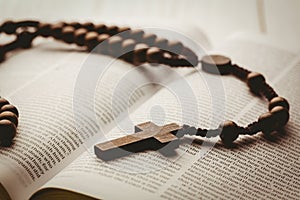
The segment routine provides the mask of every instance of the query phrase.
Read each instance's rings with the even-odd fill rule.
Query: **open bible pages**
[[[94,120],[74,107],[87,103],[86,98],[80,91],[75,95],[76,89],[86,91],[83,87],[78,88],[76,84],[83,68],[87,68],[90,76],[97,72],[98,68],[103,68],[111,60],[107,56],[93,55],[77,52],[70,53],[70,48],[65,45],[41,43],[37,48],[28,50],[17,55],[3,68],[7,75],[0,74],[4,77],[1,81],[2,85],[9,85],[2,90],[4,95],[17,106],[20,112],[20,121],[16,138],[12,147],[0,149],[0,182],[8,192],[12,199],[26,199],[46,182],[85,150],[85,142],[97,133],[99,127],[106,133],[114,126],[112,123],[113,119],[129,108],[133,109],[157,91],[157,87],[150,85],[139,89],[133,80],[127,79],[123,75],[132,70],[132,66],[122,61],[111,62],[107,72],[96,78],[94,96],[90,96],[96,103],[93,108],[97,116]],[[24,70],[24,78],[20,80],[10,73],[8,67],[16,68],[24,68],[29,64],[29,74]],[[134,72],[139,80],[148,79],[141,71]],[[123,92],[114,94],[114,87],[122,80],[118,87]],[[109,109],[113,98],[118,109],[114,110]],[[130,91],[131,99],[129,103],[123,96]],[[41,66],[47,66],[48,62],[51,66],[42,71]],[[85,77],[88,84],[92,81],[90,77]],[[102,114],[104,108],[106,118],[101,118]],[[39,73],[30,74],[36,69]],[[80,118],[74,115],[81,114]],[[87,126],[78,127],[83,124]],[[14,91],[14,87],[19,88]],[[74,114],[74,110],[79,112]]]
[[[87,151],[47,183],[40,192],[44,197],[54,195],[55,191],[63,189],[73,191],[98,198],[109,199],[131,198],[156,199],[219,199],[226,198],[230,199],[239,198],[255,199],[259,198],[278,199],[299,199],[300,170],[299,153],[300,138],[298,133],[300,116],[297,112],[299,101],[296,94],[300,92],[298,88],[299,60],[291,53],[265,45],[237,39],[236,41],[232,40],[216,52],[228,54],[236,62],[254,71],[262,72],[279,93],[288,99],[291,105],[291,118],[286,128],[285,134],[281,133],[277,135],[271,140],[266,139],[261,133],[253,137],[245,136],[237,141],[237,148],[229,149],[225,148],[219,142],[215,143],[218,139],[197,139],[192,142],[193,138],[185,137],[179,147],[172,156],[165,156],[153,151],[137,153],[130,156],[107,162],[97,159],[92,150]],[[151,120],[157,123],[165,123],[169,122],[186,123],[204,128],[215,127],[219,124],[212,124],[212,116],[218,115],[216,121],[224,119],[235,119],[240,125],[245,125],[254,120],[262,113],[267,111],[266,106],[267,102],[250,94],[245,84],[231,77],[223,77],[226,100],[218,103],[225,103],[225,116],[211,112],[212,102],[208,92],[198,79],[197,74],[193,73],[184,77],[191,85],[199,102],[198,106],[199,112],[197,116],[190,113],[192,118],[186,118],[182,117],[183,111],[179,104],[177,97],[166,88],[162,89],[130,115],[132,122],[137,123]],[[115,129],[109,133],[119,138],[121,130]],[[39,192],[34,197],[38,200]],[[50,190],[54,187],[58,190]],[[190,99],[186,100],[191,103]]]

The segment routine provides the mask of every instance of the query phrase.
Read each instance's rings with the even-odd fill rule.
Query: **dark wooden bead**
[[[111,36],[107,34],[100,34],[97,39],[98,39],[99,44],[100,43],[106,40],[108,41],[108,40]]]
[[[106,33],[107,28],[106,25],[102,24],[97,24],[99,25],[95,25],[95,31],[100,34],[102,34]]]
[[[99,53],[105,54],[109,54],[108,45],[108,40],[110,37],[110,35],[106,34],[100,34],[97,39],[99,44],[97,47],[97,50],[95,50]]]
[[[12,34],[16,32],[16,29],[17,27],[13,21],[5,21],[7,22],[3,23],[2,27],[1,27],[3,32],[5,32],[7,34]]]
[[[127,39],[130,35],[130,30],[132,30],[128,27],[119,27],[118,30],[119,36],[120,36],[125,39],[126,37]]]
[[[258,122],[260,126],[263,133],[268,134],[273,131],[277,128],[277,121],[274,117],[271,112],[266,112],[268,113],[265,113],[259,116]]]
[[[279,127],[277,128],[280,128],[284,126],[285,126],[289,119],[289,111],[285,108],[281,106],[275,106],[270,112],[274,117],[276,120]]]
[[[23,32],[21,32],[17,37],[19,47],[22,48],[26,49],[31,47],[33,39],[35,38],[35,35],[32,33],[25,31]]]
[[[88,51],[92,51],[99,43],[98,42],[98,37],[100,35],[96,32],[88,32],[85,36],[85,40],[84,44],[87,46],[88,50]]]
[[[168,43],[167,50],[171,52],[171,53],[178,54],[178,55],[182,53],[183,48],[183,44],[181,42],[177,41],[169,41]]]
[[[8,105],[9,103],[10,102],[5,99],[1,97],[0,98],[0,110],[4,105]]]
[[[112,36],[113,35],[117,34],[119,29],[117,26],[111,26],[107,27],[106,33]]]
[[[186,58],[192,66],[197,66],[198,64],[198,56],[190,49],[186,47],[184,47],[182,51],[182,55],[186,57]]]
[[[239,131],[240,129],[237,125],[237,124],[232,121],[228,121],[230,120],[223,122],[219,127],[220,130],[221,128],[221,132],[220,137],[223,143],[227,146],[231,146],[233,142],[237,139],[239,135]]]
[[[138,43],[139,42],[141,42],[141,40],[144,34],[144,31],[140,29],[132,29],[134,30],[130,30],[130,38],[134,40]]]
[[[47,23],[40,23],[38,29],[39,36],[40,35],[43,37],[47,37],[51,36],[51,25]]]
[[[231,60],[227,57],[219,55],[205,55],[207,56],[203,56],[201,60],[202,68],[205,71],[209,73],[216,74],[226,75],[231,73],[231,65],[232,67]]]
[[[11,121],[7,120],[3,119],[5,120],[0,120],[0,142],[1,146],[5,146],[6,147],[11,146],[13,138],[15,137],[16,133],[16,126]]]
[[[115,56],[119,56],[121,51],[122,42],[123,42],[122,38],[119,36],[113,36],[108,39],[108,46],[110,55]]]
[[[75,30],[73,26],[65,26],[62,30],[62,37],[61,39],[67,43],[73,43],[75,38],[74,36],[75,36],[74,34]]]
[[[62,30],[65,25],[65,23],[61,22],[59,23],[58,23],[51,25],[51,35],[56,39],[61,39],[62,34]]]
[[[134,50],[134,48],[136,44],[136,42],[132,39],[127,39],[123,41],[122,44],[122,48],[124,53],[126,53]]]
[[[146,58],[147,62],[152,63],[161,63],[163,60],[163,51],[158,48],[154,47],[150,47],[147,51],[146,54]]]
[[[96,39],[98,42],[98,39],[97,39],[99,35],[98,33],[93,31],[94,32],[88,32],[85,37],[85,40],[86,42],[93,41]]]
[[[119,27],[118,30],[119,33],[122,32],[131,30],[130,27]]]
[[[247,79],[247,83],[250,89],[250,91],[257,95],[261,94],[260,93],[263,89],[265,83],[265,79],[263,75],[259,73],[255,72],[252,72],[248,74]]]
[[[142,38],[142,41],[146,44],[150,46],[154,45],[155,41],[157,37],[155,34],[147,33],[145,33]]]
[[[17,128],[18,124],[18,118],[13,112],[7,111],[3,111],[5,112],[0,113],[0,120],[1,120],[5,119],[10,121],[14,123]]]
[[[4,106],[0,107],[0,113],[7,111],[12,112],[18,117],[19,117],[19,113],[16,107],[10,104],[5,104],[7,105],[2,105]]]
[[[149,46],[145,44],[141,43],[140,43],[136,45],[134,49],[134,55],[133,64],[137,66],[141,64],[146,62],[147,61],[146,59],[146,55],[147,51],[149,48]]]
[[[155,46],[163,50],[166,50],[168,46],[168,40],[163,38],[156,38],[155,43],[154,41],[154,46]]]
[[[89,31],[94,31],[95,27],[95,25],[94,24],[90,22],[85,22],[87,23],[84,23],[80,26],[83,28],[87,29]]]
[[[67,24],[69,25],[67,26],[71,26],[75,29],[78,29],[82,27],[82,26],[83,25],[78,22],[72,22]]]
[[[132,39],[127,39],[122,42],[122,48],[121,46],[122,52],[122,59],[126,60],[128,62],[132,63],[134,58],[133,55],[133,51],[135,47],[136,44],[134,40]]]
[[[74,36],[74,40],[77,45],[82,46],[84,45],[85,41],[85,37],[88,31],[86,31],[88,30],[84,28],[80,28],[76,30],[75,29]]]
[[[289,109],[289,104],[287,100],[285,98],[281,97],[276,97],[270,100],[272,101],[269,102],[269,106],[268,108],[270,112],[274,107],[279,106],[281,106],[287,109],[288,111]]]

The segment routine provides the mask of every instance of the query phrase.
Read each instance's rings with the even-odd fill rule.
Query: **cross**
[[[148,150],[158,150],[164,147],[169,143],[168,148],[175,148],[179,146],[178,138],[173,134],[182,127],[174,123],[169,124],[162,126],[158,126],[151,122],[145,122],[135,126],[135,133],[133,134],[109,141],[97,144],[94,146],[94,150],[97,157],[103,160],[110,160],[131,154],[132,153]]]

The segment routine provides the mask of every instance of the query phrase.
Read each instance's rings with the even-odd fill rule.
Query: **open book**
[[[300,199],[300,132],[299,98],[300,90],[299,86],[300,60],[294,53],[271,46],[256,39],[236,36],[207,51],[228,56],[235,62],[253,71],[261,72],[280,95],[288,99],[291,105],[291,118],[285,129],[285,134],[278,134],[272,141],[265,139],[261,133],[253,137],[244,136],[236,141],[236,147],[231,149],[224,148],[217,137],[208,139],[189,137],[184,137],[173,155],[163,155],[157,151],[145,151],[110,161],[103,161],[97,158],[93,151],[94,144],[123,136],[132,132],[135,124],[151,121],[159,125],[170,123],[187,124],[203,128],[216,128],[223,119],[235,120],[239,125],[245,125],[257,119],[259,115],[267,111],[267,101],[253,96],[244,83],[230,76],[218,76],[205,73],[198,69],[187,68],[171,69],[163,66],[155,67],[146,65],[136,68],[122,61],[114,61],[102,77],[96,80],[96,85],[92,85],[94,96],[88,97],[79,92],[81,88],[77,86],[83,67],[88,67],[92,72],[111,59],[102,55],[89,55],[74,50],[69,46],[50,41],[38,41],[35,48],[25,51],[19,52],[2,64],[0,76],[1,93],[18,107],[20,112],[20,122],[17,135],[12,148],[0,148],[0,199],[95,199],[234,199],[238,198],[255,199]],[[76,108],[86,104],[87,99],[93,99],[93,119],[84,110]],[[100,63],[96,65],[85,65],[91,59]],[[209,44],[204,38],[197,38],[203,44]],[[186,91],[192,94],[193,98],[184,95]],[[115,109],[110,109],[113,101]]]

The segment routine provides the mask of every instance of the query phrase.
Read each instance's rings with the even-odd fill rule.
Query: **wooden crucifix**
[[[182,127],[174,123],[169,124],[162,126],[158,126],[151,122],[145,122],[135,126],[135,133],[130,135],[129,135],[116,139],[102,143],[97,144],[94,146],[94,150],[97,157],[103,160],[110,160],[131,154],[132,153],[148,150],[158,150],[164,148],[168,143],[168,149],[176,148],[179,146],[178,137],[176,137],[174,133]]]

